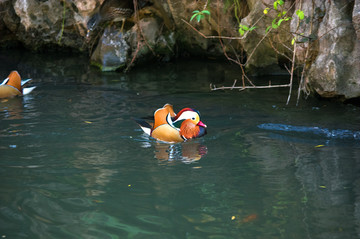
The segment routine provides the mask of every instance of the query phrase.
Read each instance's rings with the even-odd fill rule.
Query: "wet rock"
[[[306,78],[309,87],[315,92],[323,97],[338,97],[347,99],[351,98],[360,97],[360,40],[358,32],[359,26],[357,22],[359,13],[354,10],[359,7],[359,1],[323,1],[319,0],[315,1],[307,0],[301,4],[306,16],[311,16],[314,11],[313,23],[311,27],[307,24],[300,25],[300,31],[309,36],[313,36],[314,40],[298,46],[299,58],[302,62],[307,61],[308,71]],[[304,58],[304,51],[310,45],[310,50],[307,59]],[[294,21],[291,30],[295,30],[298,22]]]
[[[58,45],[62,47],[71,47],[79,50],[86,49],[86,45],[84,45],[83,36],[85,36],[86,32],[84,25],[84,15],[81,15],[84,10],[78,9],[72,1],[66,1],[50,0],[46,1],[26,0],[17,0],[15,1],[4,1],[0,2],[0,7],[4,10],[0,11],[0,15],[3,19],[0,29],[6,29],[9,35],[14,36],[12,41],[16,40],[31,49],[37,49],[53,45]],[[78,6],[81,6],[80,2],[76,2]],[[89,8],[91,4],[88,4]]]
[[[269,41],[263,41],[264,36],[266,33],[262,30],[250,32],[247,37],[242,40],[242,44],[246,53],[248,57],[247,65],[247,69],[250,73],[259,75],[260,74],[267,75],[276,73],[280,71],[278,64],[278,56],[271,46]],[[267,7],[263,4],[269,4],[273,1],[264,1],[264,3],[260,1],[250,1],[250,13],[246,17],[241,20],[241,24],[248,26],[257,25],[259,29],[266,29],[268,25],[271,25],[271,21],[267,20],[270,18],[259,21],[259,16],[263,16],[263,10]],[[258,43],[261,41],[260,45]]]
[[[357,39],[360,39],[360,1],[358,0],[356,1],[355,1],[352,14],[352,21],[354,26],[355,32],[356,30]]]
[[[129,33],[123,34],[120,30],[109,27],[105,29],[104,33],[100,39],[98,44],[91,58],[91,63],[99,67],[103,71],[114,71],[120,68],[124,68],[125,67],[129,57],[129,51],[130,47],[128,43],[124,40],[129,37]]]
[[[10,46],[16,44],[17,40],[15,33],[18,27],[20,19],[17,16],[13,8],[12,9],[11,1],[0,1],[0,36],[1,34],[0,40],[0,44],[3,46]]]
[[[121,33],[119,29],[111,27],[106,28],[91,58],[91,62],[103,71],[112,71],[124,68],[134,64],[133,60],[136,59],[136,63],[143,63],[155,59],[163,59],[170,60],[174,55],[175,38],[173,33],[165,34],[161,33],[161,26],[155,18],[143,18],[129,30],[127,32]]]
[[[79,15],[84,17],[85,18],[89,16],[96,8],[102,1],[94,0],[76,0],[78,1],[73,1],[73,3],[76,7],[76,11],[80,14]]]
[[[130,40],[132,48],[132,57],[136,57],[138,63],[140,63],[155,59],[163,59],[170,60],[174,55],[174,48],[176,41],[173,32],[161,32],[162,28],[156,19],[152,18],[144,18],[139,21],[139,24],[135,25],[130,31],[131,33]],[[140,32],[138,28],[141,28]],[[138,46],[138,41],[140,42]]]

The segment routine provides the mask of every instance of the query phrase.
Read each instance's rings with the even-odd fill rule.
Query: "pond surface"
[[[360,108],[312,98],[300,101],[300,105],[296,108],[294,96],[289,106],[285,106],[288,89],[234,91],[210,91],[210,83],[230,86],[235,78],[240,79],[240,70],[233,65],[211,61],[182,61],[134,68],[130,73],[102,73],[88,65],[87,57],[80,56],[62,56],[58,54],[21,54],[0,52],[0,75],[3,80],[11,70],[17,69],[24,78],[31,77],[36,88],[32,94],[24,97],[0,101],[0,236],[4,238],[209,238],[358,238],[360,234],[360,140],[313,133],[311,126],[323,129],[358,131],[360,127]],[[132,118],[150,116],[167,102],[173,104],[176,111],[191,106],[201,112],[202,120],[208,127],[208,134],[203,138],[179,144],[160,143],[145,136]],[[263,124],[282,124],[292,126],[310,127],[308,132],[273,130],[258,127]],[[284,77],[273,76],[256,80],[264,83],[282,81]]]

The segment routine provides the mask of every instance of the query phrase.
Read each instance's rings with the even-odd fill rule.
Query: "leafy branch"
[[[250,27],[245,25],[239,24],[239,28],[238,30],[241,36],[243,36],[246,32],[250,32],[255,29],[256,29],[256,26],[254,26]]]
[[[284,1],[282,0],[276,0],[273,4],[273,11],[274,9],[277,13],[277,15],[273,20],[270,26],[268,26],[265,32],[267,32],[271,29],[275,29],[279,28],[282,22],[291,20],[292,18],[287,16],[287,14],[288,12],[283,9]],[[263,12],[266,16],[272,9],[268,8],[265,8]]]
[[[299,20],[303,20],[305,16],[303,11],[301,10],[297,10],[296,13],[297,17],[298,15]],[[297,39],[297,38],[295,35],[292,39],[291,44],[294,45],[294,44]],[[303,34],[305,33],[300,33],[301,36],[305,35]],[[310,38],[305,38],[308,39]]]
[[[279,31],[271,31],[274,30],[284,30],[283,25],[284,22],[288,22],[292,20],[292,17],[288,15],[293,12],[294,12],[299,19],[298,23],[305,18],[304,12],[300,9],[295,11],[291,11],[297,2],[295,1],[288,7],[285,6],[285,0],[274,0],[273,4],[267,7],[263,11],[263,15],[250,26],[241,23],[241,20],[237,13],[238,9],[237,1],[234,0],[235,8],[235,17],[237,20],[239,25],[238,32],[240,37],[221,36],[220,31],[222,30],[218,29],[219,36],[206,36],[185,20],[183,21],[205,38],[218,38],[223,49],[224,54],[227,59],[239,65],[242,71],[242,86],[236,86],[237,81],[235,80],[232,86],[228,87],[217,87],[213,85],[210,86],[211,90],[237,89],[241,90],[253,88],[264,88],[289,87],[289,93],[286,105],[290,100],[296,67],[296,54],[297,44],[301,44],[311,40],[311,36],[307,37],[302,33],[298,31],[298,26],[296,32],[291,32],[285,29],[290,36],[292,47],[289,47],[290,43],[282,42],[281,39],[275,40],[276,45],[272,43],[272,37],[279,37]],[[268,85],[262,86],[257,86],[253,84],[246,74],[244,68],[248,63],[259,46],[265,39],[269,39],[272,48],[279,54],[285,56],[290,64],[289,69],[285,64],[285,67],[290,74],[290,78],[288,84],[280,84],[272,85],[270,81]],[[241,62],[242,57],[239,57],[235,50],[232,47],[225,47],[222,39],[238,40],[242,40],[246,38],[248,33],[258,28],[258,23],[268,16],[270,12],[275,13],[270,21],[270,26],[264,27],[265,33],[252,50],[251,52],[248,52],[245,63]],[[190,22],[195,18],[199,22],[207,15],[211,13],[207,10],[200,11],[196,9],[191,17]],[[290,57],[282,50],[278,50],[277,47],[279,44],[292,53]],[[233,49],[233,56],[229,56],[228,49]],[[247,80],[250,85],[245,84],[245,79]],[[220,16],[219,9],[217,10],[217,15]],[[302,73],[304,75],[304,69]]]
[[[209,15],[210,17],[210,11],[206,10],[198,11],[200,10],[197,10],[193,11],[193,14],[190,20],[190,23],[195,17],[198,23],[199,22],[206,17],[205,16],[205,15]]]

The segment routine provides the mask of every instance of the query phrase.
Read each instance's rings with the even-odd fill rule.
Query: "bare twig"
[[[207,0],[203,8],[203,10],[206,10],[207,6],[209,2],[209,0]]]
[[[290,61],[291,61],[291,58],[285,54],[281,52],[274,46],[272,41],[271,40],[269,41],[271,46],[275,52],[279,55],[282,55],[283,56]],[[288,46],[287,48],[289,49]]]
[[[301,91],[302,91],[309,96],[310,92],[307,92],[306,87],[304,76],[305,75],[307,59],[310,51],[310,44],[311,46],[310,40],[307,45],[304,61],[303,68],[301,74],[301,76],[298,88],[297,100],[296,105],[298,106],[300,98]],[[309,31],[311,34],[313,27],[314,13],[315,9],[314,6],[314,2],[313,2],[311,18],[310,23],[310,27]],[[302,2],[299,3],[302,4]]]
[[[286,66],[286,63],[284,66],[286,70],[287,70],[289,74],[291,74],[291,70]]]
[[[287,101],[287,105],[289,103],[291,95],[295,65],[296,49],[296,44],[294,45],[294,49],[292,49],[287,46],[280,41],[283,46],[291,52],[293,53],[292,59],[288,56],[281,52],[275,47],[271,41],[270,42],[271,46],[277,53],[285,57],[292,63],[291,70],[290,70],[285,66],[291,76],[288,84],[271,85],[271,80],[268,86],[255,86],[252,82],[247,76],[245,72],[244,67],[252,58],[255,52],[260,45],[273,29],[273,27],[263,35],[251,52],[248,56],[246,63],[243,64],[235,50],[232,48],[234,52],[235,58],[230,57],[227,52],[224,45],[223,41],[224,39],[231,40],[241,40],[245,39],[250,31],[246,31],[245,36],[237,37],[221,36],[221,31],[219,23],[218,26],[218,36],[208,36],[202,33],[184,19],[180,19],[185,23],[192,29],[200,35],[206,39],[219,39],[224,54],[227,59],[232,62],[240,66],[242,73],[242,86],[236,86],[237,80],[236,78],[231,86],[229,87],[224,86],[220,87],[210,84],[211,91],[220,90],[224,90],[229,89],[231,90],[236,89],[240,90],[251,89],[261,89],[274,88],[289,87],[289,93]],[[263,15],[252,25],[254,26],[265,16]],[[246,86],[245,81],[245,77],[251,85],[252,86]],[[217,12],[218,22],[220,22],[219,17],[219,10],[217,7]],[[294,8],[296,1],[294,1],[290,8]],[[206,7],[208,2],[206,2],[205,9]],[[218,7],[221,4],[217,4]]]
[[[231,89],[229,90],[237,89],[241,90],[248,89],[260,89],[277,88],[281,88],[290,87],[290,84],[276,85],[258,86],[241,86],[235,87],[234,84],[232,86],[228,87],[225,86],[219,87],[214,86],[216,85],[210,84],[210,88],[212,91],[219,90],[224,90]]]
[[[145,36],[144,35],[139,23],[140,19],[139,20],[138,5],[138,0],[133,0],[134,8],[134,15],[135,23],[137,26],[137,47],[135,51],[134,55],[131,61],[126,68],[125,71],[126,72],[128,71],[134,62],[136,58],[139,51],[143,45],[142,46],[141,41],[142,39],[153,54],[154,55],[156,55],[154,51],[150,45],[149,44]]]
[[[290,75],[289,91],[288,98],[286,104],[287,105],[288,105],[291,97],[292,88],[293,84],[294,70],[295,65],[296,49],[296,41],[294,44],[294,48],[292,61],[292,65]]]
[[[239,65],[242,72],[242,85],[245,86],[245,77],[248,82],[249,83],[253,86],[255,86],[252,82],[248,77],[245,72],[244,66],[241,63],[241,61],[236,53],[236,52],[232,45],[231,47],[237,59],[236,61],[238,65]],[[225,49],[223,48],[225,56],[230,60],[234,60],[233,59],[229,59],[229,58],[226,52],[225,53]]]
[[[133,0],[134,8],[134,15],[135,23],[137,26],[137,47],[135,51],[135,53],[131,61],[126,68],[125,71],[126,72],[128,71],[134,62],[141,47],[140,42],[141,31],[140,29],[139,20],[137,0]]]
[[[231,89],[234,89],[235,85],[236,85],[237,79],[235,79]]]
[[[267,37],[270,32],[271,32],[272,28],[260,39],[260,40],[254,48],[250,54],[247,59],[247,62],[249,62],[249,61],[252,57],[256,50],[266,37]]]
[[[137,43],[137,47],[134,55],[131,61],[128,65],[126,69],[125,68],[125,72],[129,72],[128,71],[134,62],[138,53],[141,48],[141,44],[139,40]]]

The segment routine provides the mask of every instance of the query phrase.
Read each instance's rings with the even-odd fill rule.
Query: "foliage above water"
[[[228,37],[230,36],[222,37],[220,33],[218,37],[220,41],[227,59],[239,65],[243,74],[242,77],[242,86],[236,87],[236,79],[232,87],[223,87],[217,88],[216,86],[212,87],[212,90],[224,89],[233,89],[235,88],[243,90],[249,88],[264,88],[285,87],[289,87],[289,93],[287,101],[287,105],[289,103],[291,95],[295,69],[299,67],[297,63],[296,44],[304,43],[305,34],[298,31],[300,23],[305,17],[304,12],[300,9],[293,10],[296,2],[286,5],[284,0],[275,0],[272,5],[268,5],[263,11],[263,14],[260,18],[250,25],[246,24],[239,16],[240,4],[238,0],[233,0],[234,10],[234,14],[238,24],[238,32],[241,37]],[[271,46],[277,54],[285,58],[288,62],[284,66],[290,75],[289,84],[271,85],[270,81],[268,86],[255,86],[245,72],[244,67],[248,67],[248,62],[251,62],[254,53],[265,40],[268,41]],[[235,51],[235,58],[228,55],[226,48],[222,42],[222,38],[238,40],[242,40],[246,39],[249,33],[254,31],[257,29],[260,31],[256,33],[258,42],[253,48],[251,52],[247,52],[245,57],[239,57]],[[207,14],[210,20],[210,11],[207,10],[208,0],[201,11],[197,10],[193,11],[193,15],[190,19],[190,23],[195,17],[199,23]],[[283,26],[285,22],[289,22],[293,19],[290,15],[294,11],[299,20],[295,31],[293,32],[288,29],[289,25]],[[301,81],[298,92],[298,101],[301,90],[309,94],[303,80],[305,71],[303,70],[301,74]],[[229,1],[225,1],[224,8],[229,8]],[[245,79],[252,85],[250,86],[245,86]],[[261,27],[265,21],[266,29],[262,29],[265,27]],[[297,41],[300,36],[303,41]],[[244,64],[241,59],[246,59]],[[266,24],[271,21],[270,25]],[[292,42],[288,42],[290,38]],[[305,69],[305,65],[301,66]],[[202,35],[206,37],[204,34],[200,33]],[[261,31],[264,30],[265,34]],[[215,38],[213,35],[211,38]]]
[[[191,22],[195,17],[198,23],[199,22],[206,17],[204,16],[206,15],[210,15],[210,11],[206,10],[198,11],[200,10],[197,10],[193,11],[193,14],[190,20]]]

